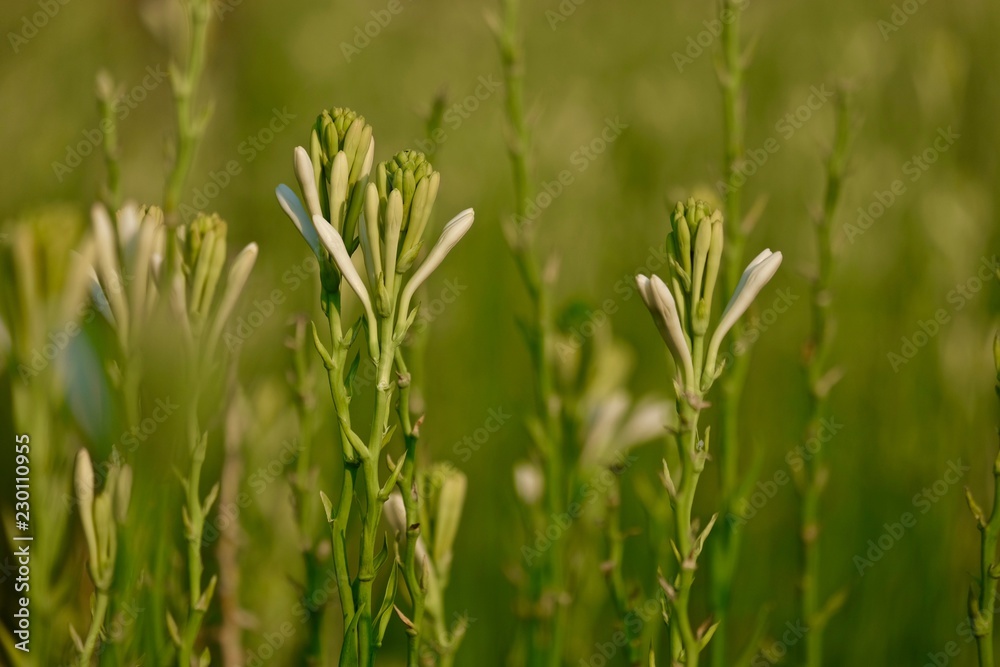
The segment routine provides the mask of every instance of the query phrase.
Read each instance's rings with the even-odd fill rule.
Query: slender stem
[[[563,509],[567,497],[563,438],[556,408],[557,403],[553,380],[551,354],[553,329],[549,289],[534,247],[534,222],[528,217],[531,194],[528,163],[530,140],[524,108],[524,58],[518,34],[520,0],[500,0],[502,19],[496,29],[505,85],[505,113],[507,120],[507,148],[513,176],[516,215],[507,235],[513,257],[533,305],[530,340],[535,373],[536,416],[544,428],[547,450],[542,452],[547,492],[542,506],[545,517],[557,516]],[[531,574],[528,579],[535,582],[530,591],[533,610],[529,613],[528,652],[529,664],[556,667],[561,664],[565,631],[563,545],[560,539],[545,553],[537,577]],[[548,618],[539,617],[547,596],[551,597],[553,611]]]
[[[357,587],[357,598],[359,667],[369,667],[374,663],[375,643],[372,612],[372,591],[375,578],[375,548],[383,502],[379,499],[380,487],[378,469],[382,442],[387,430],[392,388],[391,376],[395,354],[395,343],[393,339],[394,318],[391,314],[381,319],[380,352],[376,381],[376,398],[368,444],[370,456],[362,461],[361,467],[365,478],[364,490],[366,501],[365,511],[362,517],[362,539]]]
[[[606,568],[606,578],[613,603],[625,637],[625,656],[628,666],[633,667],[640,665],[642,660],[641,641],[642,630],[636,631],[633,620],[635,610],[629,601],[623,569],[624,551],[624,536],[621,529],[620,506],[620,483],[616,475],[612,488],[609,491],[609,498],[606,511],[606,538],[608,545],[608,555]]]
[[[101,119],[101,127],[104,132],[104,150],[106,170],[106,180],[102,194],[103,201],[110,211],[117,210],[121,202],[121,182],[120,154],[116,106],[119,99],[119,91],[109,73],[103,72],[98,75],[97,91],[99,112]]]
[[[104,621],[107,612],[109,601],[109,595],[107,591],[103,590],[97,591],[94,613],[92,620],[78,663],[80,667],[89,667]]]
[[[682,561],[678,564],[679,574],[677,578],[676,596],[672,603],[673,614],[670,621],[673,640],[672,654],[676,662],[683,655],[683,664],[687,667],[697,667],[700,654],[700,644],[695,634],[689,615],[690,598],[696,566],[695,539],[692,518],[693,503],[704,462],[703,453],[699,452],[698,425],[700,410],[692,405],[690,400],[682,397],[678,401],[678,410],[680,417],[680,431],[678,438],[681,478],[675,502],[675,542]]]
[[[207,31],[210,13],[210,3],[206,0],[189,0],[186,7],[190,29],[189,51],[186,66],[183,71],[178,67],[171,67],[171,78],[175,104],[178,136],[175,160],[167,180],[163,213],[171,217],[179,206],[182,190],[194,158],[197,145],[204,128],[205,116],[196,117],[193,107],[193,98],[204,68]]]
[[[832,329],[829,317],[830,297],[830,284],[833,262],[831,231],[839,199],[845,170],[849,140],[850,121],[845,93],[841,92],[838,96],[835,142],[828,162],[823,209],[816,223],[816,236],[818,256],[817,274],[812,286],[812,330],[806,349],[806,370],[808,386],[809,415],[805,437],[807,442],[818,437],[828,402],[827,359],[832,337]],[[821,570],[819,545],[821,496],[828,476],[823,448],[819,448],[807,462],[802,493],[801,538],[803,545],[802,600],[802,614],[810,630],[804,640],[807,667],[818,667],[822,664],[824,617],[819,578]]]
[[[327,367],[328,380],[338,422],[336,432],[341,442],[344,459],[340,495],[331,524],[332,549],[335,575],[337,580],[345,633],[342,644],[341,664],[357,664],[357,655],[349,656],[348,652],[357,649],[357,628],[349,630],[351,622],[355,614],[356,606],[347,558],[347,529],[352,510],[357,476],[360,468],[357,456],[352,450],[349,440],[349,434],[353,434],[344,370],[348,351],[344,338],[340,314],[340,293],[323,293],[323,308],[328,321],[332,350]]]
[[[721,42],[722,50],[722,64],[720,70],[720,82],[723,103],[724,171],[726,182],[724,201],[726,223],[723,280],[723,294],[733,294],[742,272],[746,234],[743,227],[741,188],[737,186],[735,177],[744,155],[745,133],[745,112],[743,82],[744,65],[740,42],[740,19],[744,3],[737,0],[722,0],[722,8],[732,20],[723,21]],[[723,499],[723,516],[727,516],[738,500],[739,482],[739,408],[750,356],[744,354],[735,356],[734,364],[723,381],[720,402],[722,434],[717,452],[721,480],[720,493]],[[713,613],[720,624],[713,639],[712,663],[714,667],[728,667],[727,652],[727,622],[731,591],[740,544],[739,533],[726,522],[722,522],[712,555],[711,594]],[[743,325],[738,322],[731,332],[732,340],[739,340],[743,334]]]

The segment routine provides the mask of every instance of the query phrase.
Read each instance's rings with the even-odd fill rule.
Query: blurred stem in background
[[[164,197],[164,210],[169,225],[176,224],[175,216],[183,193],[183,188],[195,156],[197,147],[211,114],[211,107],[197,112],[194,107],[194,98],[204,69],[207,35],[211,6],[210,0],[181,0],[187,16],[189,51],[183,70],[175,61],[170,64],[170,77],[174,98],[178,134],[173,166],[168,176]]]
[[[527,208],[531,198],[528,163],[530,140],[524,109],[524,58],[519,29],[519,0],[500,0],[501,18],[491,20],[501,57],[505,87],[505,108],[507,124],[507,145],[514,183],[515,215],[503,229],[532,305],[532,317],[523,325],[534,365],[536,411],[527,426],[543,463],[544,483],[544,500],[537,507],[543,517],[561,516],[567,503],[568,487],[565,444],[559,417],[559,403],[552,377],[552,348],[553,324],[550,293],[551,271],[543,268],[537,256],[534,221],[529,218]],[[554,541],[528,573],[528,603],[525,621],[527,664],[533,667],[561,665],[566,628],[566,584],[564,568],[565,538]]]
[[[0,313],[10,338],[9,356],[5,359],[11,394],[13,426],[19,445],[27,444],[30,454],[30,501],[29,534],[33,536],[31,551],[31,613],[33,634],[30,654],[14,649],[14,639],[6,624],[0,624],[0,644],[10,666],[57,664],[62,655],[63,639],[70,620],[74,579],[62,565],[69,538],[69,520],[75,499],[68,494],[72,478],[71,447],[74,437],[66,397],[68,357],[77,353],[68,332],[78,332],[88,317],[86,307],[87,272],[93,253],[93,244],[82,238],[83,223],[74,211],[52,207],[36,215],[5,225],[6,241],[0,245]],[[15,553],[14,537],[26,533],[4,521],[5,554]],[[51,360],[42,356],[51,344],[63,336],[68,348]],[[67,262],[73,248],[79,248],[80,256]],[[11,446],[9,464],[13,464],[15,451]]]
[[[711,432],[706,428],[702,438],[698,425],[702,410],[708,406],[705,397],[713,384],[726,369],[725,358],[719,359],[720,344],[776,272],[783,255],[766,250],[756,257],[744,271],[710,338],[708,334],[713,300],[725,245],[723,216],[720,211],[711,209],[704,201],[690,200],[678,203],[672,215],[672,230],[666,243],[670,261],[669,287],[659,276],[637,275],[636,282],[639,292],[674,360],[676,371],[674,382],[678,425],[674,432],[677,450],[676,472],[672,474],[670,465],[664,458],[662,478],[674,515],[673,566],[665,576],[662,569],[659,577],[664,596],[665,616],[669,631],[671,664],[697,667],[700,655],[720,626],[709,619],[696,627],[690,618],[691,594],[700,555],[718,516],[714,515],[703,528],[693,514],[697,487],[709,457]]]
[[[805,371],[808,390],[808,416],[804,439],[806,443],[819,442],[823,420],[827,416],[829,394],[842,376],[840,368],[828,368],[828,358],[835,328],[829,314],[832,299],[830,284],[833,267],[832,228],[841,194],[851,140],[851,117],[847,90],[841,89],[837,93],[834,142],[826,166],[826,181],[822,208],[815,222],[818,263],[811,287],[812,329],[804,349]],[[800,536],[802,547],[801,613],[809,632],[804,636],[805,667],[818,667],[822,666],[824,628],[830,618],[844,602],[845,592],[839,592],[824,601],[820,583],[821,565],[820,552],[821,498],[829,477],[829,470],[825,462],[824,447],[814,448],[807,444],[812,456],[807,458],[804,468],[793,472],[802,498]]]
[[[745,123],[746,113],[743,80],[747,57],[742,50],[740,39],[741,16],[747,2],[741,0],[721,0],[722,23],[721,54],[717,67],[723,102],[724,175],[725,248],[722,288],[724,293],[731,294],[737,287],[743,267],[745,243],[756,216],[744,217],[742,203],[742,182],[737,180],[745,151]],[[722,516],[729,517],[737,508],[753,482],[756,466],[750,466],[744,479],[740,478],[740,441],[739,412],[750,359],[749,350],[732,355],[732,363],[721,383],[720,410],[722,432],[717,453],[720,478],[720,494],[723,501]],[[713,644],[712,667],[728,667],[729,628],[728,624],[732,589],[738,563],[742,537],[740,527],[730,521],[723,521],[711,552],[711,572],[710,579],[711,607],[719,624]],[[743,323],[737,323],[732,331],[732,340],[741,340],[744,332]]]
[[[96,90],[101,126],[104,131],[104,140],[103,144],[106,170],[106,182],[101,195],[105,205],[110,210],[117,210],[121,205],[121,172],[116,107],[123,94],[124,88],[115,82],[110,73],[102,70],[96,77]]]
[[[969,616],[973,634],[976,638],[979,662],[979,667],[994,667],[994,634],[997,590],[1000,579],[1000,558],[997,553],[998,541],[1000,541],[1000,452],[993,464],[993,498],[989,518],[975,500],[970,489],[966,486],[966,495],[969,506],[981,532],[980,570],[978,580],[979,591],[977,596],[975,585],[970,588],[969,597]],[[1000,332],[996,333],[993,347],[996,376],[995,392],[1000,399]],[[1000,270],[996,276],[1000,281]]]
[[[298,431],[299,446],[295,472],[291,482],[300,549],[302,554],[304,579],[302,589],[304,598],[309,601],[324,599],[319,594],[331,565],[328,557],[324,557],[320,548],[322,544],[317,523],[319,515],[319,498],[317,484],[319,470],[313,463],[313,445],[317,427],[313,369],[311,360],[307,355],[307,318],[301,317],[293,322],[293,334],[286,343],[292,352],[292,367],[291,378],[295,405],[299,420]],[[328,665],[326,633],[322,632],[326,605],[311,609],[308,618],[309,634],[300,659],[302,666]]]

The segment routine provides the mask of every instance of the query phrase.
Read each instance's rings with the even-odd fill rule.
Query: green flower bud
[[[715,288],[717,283],[722,258],[724,237],[722,214],[703,201],[690,198],[684,203],[678,202],[672,214],[673,231],[668,239],[668,250],[672,256],[673,279],[672,283],[676,288],[677,308],[686,322],[689,314],[691,331],[696,335],[703,335],[707,332]]]
[[[226,244],[227,224],[217,214],[199,214],[185,230],[182,254],[188,287],[187,304],[192,323],[197,325],[204,321],[213,302],[220,277],[226,261]]]
[[[357,227],[363,204],[363,191],[371,169],[374,152],[372,129],[360,115],[349,109],[336,108],[319,114],[314,125],[310,146],[310,154],[323,217],[330,222],[341,235],[349,252],[353,252],[357,245]]]
[[[387,206],[392,193],[399,192],[402,213],[398,247],[393,251],[396,257],[395,272],[401,274],[409,270],[416,259],[422,246],[424,233],[438,192],[440,176],[421,152],[407,150],[399,153],[389,161],[380,164],[376,169],[375,181],[380,201],[380,229],[382,239],[386,238]],[[387,261],[386,270],[390,269]]]

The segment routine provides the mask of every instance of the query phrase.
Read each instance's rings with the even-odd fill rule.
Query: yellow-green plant
[[[109,466],[103,489],[98,493],[95,487],[94,469],[88,451],[82,448],[77,455],[74,478],[74,490],[87,547],[88,559],[88,571],[95,590],[92,603],[92,621],[85,639],[81,640],[71,625],[70,631],[79,652],[78,664],[82,667],[89,667],[103,629],[112,591],[118,547],[118,525],[125,523],[131,495],[132,477],[131,468],[115,459]]]
[[[344,620],[340,665],[372,665],[391,618],[396,592],[397,567],[392,566],[382,601],[376,609],[374,586],[379,571],[389,559],[388,544],[376,552],[383,506],[407,469],[411,475],[417,439],[405,436],[405,454],[392,464],[389,476],[383,481],[379,470],[384,449],[390,444],[395,427],[390,427],[390,409],[395,389],[407,375],[399,348],[416,316],[413,295],[472,226],[473,209],[462,211],[445,226],[440,238],[418,264],[426,230],[441,179],[421,152],[403,151],[372,169],[375,148],[371,127],[352,110],[337,109],[321,114],[313,130],[309,151],[301,147],[294,150],[294,166],[303,201],[284,185],[276,189],[279,202],[320,261],[321,301],[328,321],[329,349],[313,325],[314,342],[328,372],[344,466],[336,505],[324,493],[320,495],[332,530],[334,564]],[[363,439],[351,422],[354,377],[365,353],[375,366],[374,406],[368,438]],[[354,509],[360,517],[361,531],[357,568],[353,578],[348,563],[347,525]],[[345,284],[355,293],[364,314],[352,325],[345,328],[341,293]],[[352,255],[360,245],[368,285],[353,264]],[[410,619],[409,642],[419,644],[423,629]],[[405,407],[404,436],[413,434]],[[361,339],[358,351],[353,350],[355,339]],[[416,523],[407,512],[407,526]],[[362,500],[355,509],[355,495]]]
[[[712,317],[712,306],[723,255],[724,238],[722,214],[704,202],[691,199],[678,204],[672,216],[673,227],[667,242],[670,270],[666,283],[657,275],[636,277],[639,292],[673,358],[676,370],[674,383],[678,424],[675,435],[679,462],[674,472],[664,460],[663,479],[674,513],[673,562],[668,575],[660,578],[666,602],[665,614],[670,633],[670,658],[673,664],[697,667],[701,653],[717,628],[719,623],[696,625],[690,617],[690,601],[698,560],[718,513],[703,525],[693,515],[694,501],[700,477],[709,459],[710,429],[701,430],[698,425],[702,410],[708,406],[704,397],[726,368],[718,357],[722,342],[780,266],[783,255],[766,250],[757,256],[744,271],[710,338],[708,333]]]

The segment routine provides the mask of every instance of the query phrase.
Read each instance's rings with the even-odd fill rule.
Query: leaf
[[[326,494],[322,491],[319,492],[321,502],[322,502],[327,519],[328,523],[333,523],[334,519],[333,513],[334,509],[330,500]]]
[[[179,630],[175,620],[168,610],[166,620],[167,622],[168,632],[171,638],[177,647],[180,647],[182,643]]]
[[[394,607],[394,602],[397,591],[397,576],[399,568],[393,565],[387,585],[384,599],[379,611],[376,616],[375,620],[375,624],[377,628],[376,641],[376,646],[381,646],[391,616],[391,612]]]
[[[388,558],[388,544],[387,537],[383,534],[383,545],[379,552],[374,556],[374,571],[378,572],[384,564]]]
[[[213,575],[208,585],[195,605],[195,609],[203,613],[207,611],[215,590],[217,583],[217,575]]]
[[[349,398],[353,396],[353,384],[360,366],[361,354],[359,351],[354,357],[344,381],[344,384]]]

